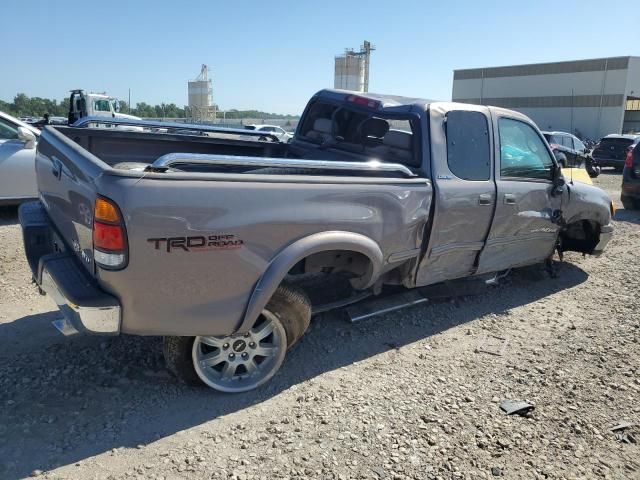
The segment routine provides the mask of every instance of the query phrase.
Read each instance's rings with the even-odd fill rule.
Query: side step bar
[[[358,303],[346,308],[346,311],[353,323],[379,315],[387,313],[407,307],[427,302],[429,300],[416,290],[409,290],[409,291],[382,297],[377,297],[371,300]]]

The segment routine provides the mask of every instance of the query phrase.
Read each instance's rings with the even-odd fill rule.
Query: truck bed
[[[269,288],[259,286],[270,275],[282,276],[304,259],[295,257],[300,247],[312,253],[314,242],[322,240],[323,249],[353,252],[343,267],[351,270],[360,288],[367,288],[381,273],[406,264],[418,256],[432,196],[430,181],[410,174],[386,173],[359,162],[351,171],[337,168],[340,163],[305,160],[299,164],[319,162],[326,169],[301,172],[294,168],[218,167],[180,165],[174,171],[129,171],[117,168],[123,161],[150,164],[171,153],[242,156],[278,160],[288,155],[290,145],[189,135],[64,127],[45,129],[39,145],[36,166],[41,202],[55,234],[56,252],[71,259],[107,294],[117,299],[123,316],[118,331],[145,335],[220,335],[240,330],[261,298],[270,296]],[[103,269],[94,259],[93,207],[100,196],[118,204],[126,230],[127,266],[118,270]]]
[[[189,153],[235,155],[279,158],[285,156],[287,151],[287,145],[274,142],[257,141],[238,138],[225,138],[210,136],[215,134],[206,134],[196,135],[127,131],[110,128],[90,128],[56,127],[55,131],[61,133],[106,164],[113,167],[124,162],[130,162],[150,164],[163,155],[176,152]]]

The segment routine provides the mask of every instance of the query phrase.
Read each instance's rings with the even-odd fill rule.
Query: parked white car
[[[38,194],[35,169],[35,163],[36,145],[40,135],[40,130],[0,111],[0,205],[15,204],[25,200],[37,198]]]
[[[285,131],[284,129],[278,126],[272,125],[248,125],[244,127],[250,130],[261,131],[268,133],[277,137],[280,142],[287,143],[293,138],[293,133]]]

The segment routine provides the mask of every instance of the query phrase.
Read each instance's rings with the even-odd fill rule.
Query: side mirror
[[[19,140],[23,141],[25,149],[31,149],[35,148],[37,139],[35,134],[31,131],[25,127],[19,126],[18,129],[18,136]]]
[[[553,178],[552,180],[553,186],[551,194],[553,196],[557,196],[561,195],[564,190],[564,185],[565,187],[566,182],[562,173],[560,164],[553,167]]]

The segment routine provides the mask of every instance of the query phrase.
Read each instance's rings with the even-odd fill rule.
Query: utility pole
[[[131,112],[131,90],[129,87],[128,92],[128,114],[132,113]]]

